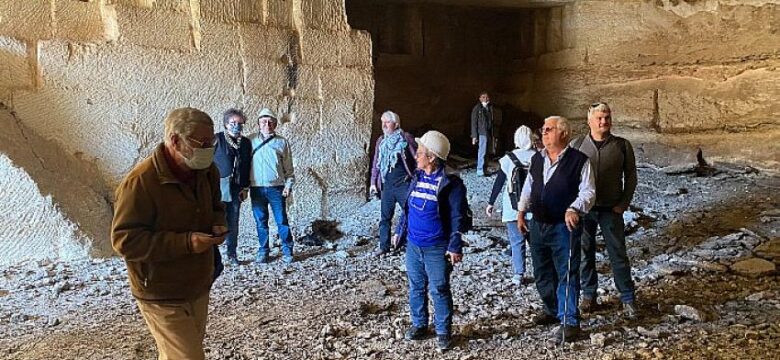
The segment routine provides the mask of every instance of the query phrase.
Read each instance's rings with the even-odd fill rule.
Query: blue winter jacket
[[[468,211],[467,192],[466,188],[461,178],[454,174],[446,174],[442,179],[438,187],[437,198],[439,213],[444,233],[448,235],[449,242],[447,251],[458,254],[462,254],[462,233],[467,230],[465,220]],[[408,211],[409,204],[408,199],[403,206],[403,212],[400,218],[395,233],[405,240],[407,235]],[[407,200],[415,187],[418,179],[415,173],[407,192]]]

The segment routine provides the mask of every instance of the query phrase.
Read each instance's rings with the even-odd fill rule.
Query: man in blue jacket
[[[449,140],[438,131],[429,131],[420,138],[415,139],[418,145],[416,155],[417,169],[410,185],[406,203],[392,243],[396,246],[404,236],[408,241],[406,247],[406,266],[409,285],[409,297],[412,325],[405,335],[406,340],[422,340],[427,332],[429,317],[426,292],[430,294],[434,309],[434,325],[437,336],[437,344],[440,351],[451,349],[451,335],[453,304],[450,286],[450,276],[453,265],[463,259],[461,233],[467,230],[467,212],[466,189],[463,182],[458,176],[445,173],[445,164],[450,148]]]

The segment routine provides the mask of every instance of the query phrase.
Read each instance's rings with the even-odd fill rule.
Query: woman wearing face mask
[[[251,143],[246,137],[242,136],[243,125],[247,121],[243,111],[231,108],[223,114],[223,124],[225,131],[216,134],[217,143],[214,161],[220,172],[220,183],[222,194],[222,199],[226,208],[227,225],[230,232],[227,237],[225,242],[227,249],[227,258],[226,265],[239,265],[237,254],[238,226],[241,202],[247,198],[249,186],[249,176],[251,161]]]

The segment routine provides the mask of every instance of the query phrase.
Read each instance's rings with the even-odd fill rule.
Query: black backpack
[[[508,191],[511,203],[512,209],[517,210],[517,207],[525,180],[528,174],[528,170],[512,152],[507,152],[508,156],[515,166],[512,171],[511,175],[508,180]]]

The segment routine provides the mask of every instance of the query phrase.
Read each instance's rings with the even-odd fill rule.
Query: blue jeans
[[[293,252],[293,245],[286,210],[286,198],[281,195],[285,186],[275,186],[271,187],[250,187],[250,194],[253,214],[255,219],[259,242],[258,256],[266,256],[269,251],[269,231],[268,224],[269,214],[268,209],[269,205],[273,213],[281,243],[282,250],[283,254],[292,256]]]
[[[382,188],[381,195],[381,219],[379,225],[379,248],[384,251],[388,251],[391,245],[390,240],[392,221],[395,212],[396,204],[404,205],[407,199],[408,190],[409,186],[409,182],[403,182],[399,184],[386,184],[386,186]]]
[[[434,309],[434,324],[437,335],[451,335],[453,304],[450,286],[450,277],[452,266],[445,256],[447,244],[438,245],[427,247],[419,247],[408,241],[406,249],[406,266],[409,285],[409,298],[411,319],[413,326],[420,328],[427,328],[429,319],[427,291],[433,303]]]
[[[534,277],[538,292],[543,302],[545,311],[550,315],[555,315],[567,325],[578,326],[579,322],[579,311],[577,306],[579,297],[579,288],[580,245],[581,227],[575,228],[571,249],[569,236],[570,232],[564,222],[548,224],[532,220],[530,224],[531,235],[530,239],[531,251],[534,268]],[[567,265],[569,269],[569,280],[567,283]]]
[[[591,210],[583,219],[582,250],[583,261],[580,269],[582,280],[582,295],[591,298],[595,298],[598,285],[595,256],[596,250],[596,235],[597,227],[601,228],[614,277],[614,283],[620,295],[620,300],[624,303],[634,302],[635,296],[635,286],[631,276],[631,265],[627,255],[625,242],[624,223],[622,215],[609,210],[605,211]]]
[[[508,234],[512,255],[512,263],[514,274],[521,275],[525,273],[526,244],[524,235],[520,232],[517,226],[517,221],[506,222]]]
[[[225,205],[227,226],[230,232],[225,240],[227,251],[226,255],[233,258],[237,258],[237,252],[240,210],[241,202],[239,195],[241,188],[234,184],[231,184],[231,202],[222,202]]]
[[[477,167],[477,175],[484,175],[485,171],[485,159],[487,152],[488,147],[489,137],[485,135],[478,135],[478,144]]]

